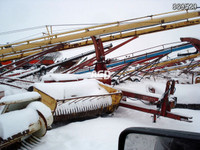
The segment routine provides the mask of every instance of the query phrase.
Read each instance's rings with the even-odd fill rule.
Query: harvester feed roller
[[[58,103],[57,108],[54,114],[54,119],[55,121],[66,120],[70,120],[86,118],[106,114],[112,113],[118,106],[118,104],[112,104],[112,95],[120,95],[122,94],[118,92],[116,93],[110,94],[96,95],[90,96],[80,97],[73,99],[69,99],[57,101]]]
[[[122,97],[122,93],[119,91],[101,83],[96,80],[92,79],[85,79],[85,80],[73,82],[57,83],[38,83],[34,85],[34,91],[40,92],[43,100],[44,96],[46,99],[45,103],[42,99],[42,101],[47,105],[51,104],[48,102],[54,102],[54,107],[52,107],[52,112],[54,112],[54,121],[70,121],[80,119],[88,118],[111,113],[117,108]]]
[[[41,137],[45,135],[47,130],[51,125],[53,122],[53,117],[50,108],[49,108],[44,104],[38,101],[37,101],[40,97],[38,93],[34,92],[28,92],[26,93],[18,94],[10,96],[4,97],[1,101],[0,106],[4,106],[4,108],[1,115],[0,116],[0,149],[7,147],[17,142],[20,142],[30,137],[40,138]],[[16,104],[21,104],[21,107],[20,105]]]

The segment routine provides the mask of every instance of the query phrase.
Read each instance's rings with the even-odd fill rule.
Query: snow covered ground
[[[83,121],[79,121],[66,124],[63,123],[62,125],[58,127],[48,131],[46,135],[41,139],[41,143],[33,148],[35,150],[44,150],[48,149],[51,150],[55,149],[60,150],[66,149],[75,150],[81,150],[79,149],[88,150],[103,150],[101,149],[117,150],[119,134],[125,129],[129,127],[146,127],[163,128],[179,130],[196,132],[200,132],[200,110],[178,109],[173,109],[172,112],[187,116],[193,117],[192,123],[184,122],[162,117],[158,118],[156,123],[153,123],[153,119],[151,114],[141,112],[133,110],[127,108],[119,107],[113,114],[108,116],[91,119]],[[178,103],[200,103],[199,96],[200,98],[200,93],[198,92],[200,88],[200,84],[189,84],[191,85],[183,84],[176,84],[176,90],[175,95],[178,99]],[[148,80],[145,80],[141,82],[132,82],[128,81],[120,85],[120,86],[131,90],[135,90],[142,93],[148,93],[148,87],[150,86],[154,87],[157,95],[162,95],[165,89],[166,81],[162,80],[156,82]],[[5,86],[1,85],[1,88],[6,89],[9,96],[13,94],[17,91],[12,89]],[[136,101],[137,104],[140,104],[140,101]]]
[[[42,140],[41,144],[35,147],[34,150],[53,149],[61,150],[65,149],[78,150],[82,149],[83,150],[103,150],[101,149],[108,150],[117,150],[119,133],[128,127],[147,127],[164,128],[196,132],[200,132],[200,119],[199,115],[200,111],[181,109],[177,109],[173,112],[178,112],[184,115],[189,115],[193,116],[193,123],[190,123],[178,121],[161,117],[157,121],[157,123],[153,123],[151,115],[141,112],[124,108],[119,108],[114,114],[113,116],[101,117],[94,119],[78,122],[71,123],[47,132],[46,136]]]
[[[64,150],[62,149],[81,150],[79,149],[88,150],[103,150],[101,149],[117,150],[119,134],[126,128],[131,127],[146,127],[163,128],[179,130],[196,132],[200,132],[200,110],[178,109],[173,109],[172,112],[187,116],[193,116],[192,123],[160,117],[158,118],[156,123],[153,123],[153,119],[151,114],[141,112],[133,110],[127,108],[119,107],[116,112],[112,115],[104,117],[100,117],[93,119],[82,121],[73,122],[51,130],[47,132],[46,136],[42,138],[42,142],[33,149],[35,150],[52,149]],[[200,88],[200,84],[190,85],[186,85],[176,84],[176,92],[175,96],[182,102],[195,102],[200,103],[199,96],[200,98],[200,94],[198,91]],[[158,93],[163,93],[165,86],[165,82],[154,82],[151,81],[147,82],[136,83],[130,82],[125,83],[126,87],[136,88],[141,91],[146,91],[145,86],[150,84],[156,88]],[[186,96],[190,94],[192,96]]]

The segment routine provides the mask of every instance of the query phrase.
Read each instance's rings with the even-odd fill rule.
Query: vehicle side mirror
[[[189,132],[183,131],[172,130],[166,129],[146,128],[134,127],[136,128],[128,128],[126,129],[120,134],[118,146],[118,150],[200,150],[200,133]]]

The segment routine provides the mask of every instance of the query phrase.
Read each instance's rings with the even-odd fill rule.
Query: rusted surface
[[[123,90],[122,92],[124,96],[135,98],[142,99],[140,100],[145,100],[151,102],[155,102],[159,100],[159,99],[160,98],[147,95],[144,95],[137,93],[125,91]]]
[[[200,52],[200,40],[193,38],[181,38],[181,41],[184,42],[188,42],[192,44],[197,50],[198,51]]]
[[[61,100],[57,100],[57,105],[58,105],[56,110],[54,113],[54,120],[55,122],[62,121],[72,121],[76,120],[89,118],[98,116],[111,113],[116,110],[119,105],[119,103],[122,98],[122,92],[119,91],[111,87],[102,84],[98,84],[102,87],[108,92],[108,94],[92,95],[77,97],[70,98]],[[93,100],[97,100],[100,101],[105,99],[106,98],[110,98],[112,99],[112,103],[111,104],[106,101],[100,104],[93,103]],[[75,107],[70,108],[71,103],[75,104]],[[65,105],[66,102],[68,102],[69,108]],[[79,104],[81,103],[85,103],[88,105]],[[62,105],[63,103],[64,105],[64,107],[62,107]],[[58,107],[59,105],[59,109]]]
[[[45,118],[41,112],[37,110],[37,112],[39,115],[40,116],[39,121],[39,128],[40,126],[39,131],[36,127],[34,131],[34,127],[33,129],[33,135],[37,137],[42,137],[46,134],[47,130],[47,122]]]
[[[7,138],[8,139],[2,139],[0,136],[0,149],[5,148],[6,148],[11,145],[17,142],[21,142],[26,139],[33,135],[34,137],[38,137],[39,138],[45,135],[47,130],[47,121],[46,119],[41,112],[37,110],[37,112],[39,116],[39,118],[37,122],[30,124],[29,123],[28,129],[22,132],[16,134],[12,136]],[[15,126],[14,124],[13,127]],[[30,144],[33,142],[29,143]]]
[[[32,60],[33,60],[42,56],[50,52],[53,52],[57,50],[55,49],[59,49],[59,48],[64,46],[61,44],[58,45],[48,50],[44,51],[43,51],[40,53],[35,54],[24,58],[18,61],[12,63],[8,65],[1,67],[0,69],[3,69],[13,65],[16,65],[16,67],[13,67],[13,68],[6,71],[0,74],[0,76],[1,76],[14,70],[26,64]]]
[[[2,82],[0,82],[0,84],[2,84],[13,87],[20,89],[24,89],[21,87],[10,84]]]
[[[195,78],[195,84],[200,84],[200,76],[199,76]]]
[[[4,91],[0,91],[0,99],[5,96],[5,92]]]
[[[24,80],[15,78],[7,77],[0,77],[0,79],[8,79],[8,82],[19,81],[29,83],[35,83],[32,81]]]
[[[104,50],[102,42],[100,38],[95,38],[97,37],[93,36],[91,37],[94,44],[96,54],[96,58],[97,62],[95,67],[95,71],[97,71],[97,72],[101,70],[107,70],[106,67],[105,61],[105,57]]]
[[[26,130],[22,132],[14,135],[13,136],[8,138],[9,139],[4,139],[0,138],[0,149],[7,147],[12,144],[16,142],[21,141],[21,138],[27,135],[28,135],[29,131],[30,130]]]
[[[60,115],[60,112],[55,112],[54,115],[54,122],[67,121],[78,121],[76,120],[91,118],[100,116],[112,113],[112,112],[118,108],[119,104],[117,105],[111,105],[106,107],[102,107],[98,109],[92,110],[82,111],[84,112],[73,113],[67,114],[67,111],[66,114],[64,114]],[[109,108],[112,107],[112,110]]]
[[[142,107],[137,106],[133,104],[122,101],[121,101],[119,106],[120,106],[136,110],[148,113],[154,114],[154,121],[156,120],[156,116],[162,116],[162,115],[161,111],[152,109],[149,109]],[[191,122],[190,119],[192,119],[192,117],[183,116],[175,114],[168,112],[166,112],[164,116],[165,117],[173,119],[182,121]]]
[[[191,119],[191,117],[188,117],[171,113],[170,112],[172,107],[174,107],[174,102],[170,102],[169,100],[169,96],[170,94],[174,94],[175,86],[175,82],[173,79],[172,81],[168,81],[166,84],[166,87],[165,92],[163,97],[159,102],[159,106],[158,104],[159,109],[155,110],[156,109],[150,109],[139,106],[134,105],[133,103],[129,103],[125,101],[121,101],[120,103],[120,107],[121,106],[132,109],[144,112],[153,114],[154,116],[154,120],[152,121],[156,122],[156,116],[161,116],[170,118],[182,121],[192,122],[188,119]],[[132,96],[137,97],[132,93],[128,93]],[[140,99],[145,98],[141,96]],[[149,98],[147,98],[148,100],[149,102]],[[124,94],[124,91],[123,92]]]

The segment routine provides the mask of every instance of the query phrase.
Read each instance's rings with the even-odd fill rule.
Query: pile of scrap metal
[[[120,101],[122,97],[122,92],[117,90],[94,79],[89,79],[91,80],[86,80],[74,82],[58,83],[35,83],[33,87],[34,91],[25,93],[8,96],[4,96],[0,101],[0,106],[4,106],[1,110],[0,121],[0,148],[6,148],[14,143],[20,143],[20,146],[27,148],[31,148],[31,145],[33,145],[39,141],[37,138],[44,136],[48,128],[50,128],[53,122],[64,121],[71,121],[93,117],[112,113],[118,108]]]
[[[126,80],[128,80],[135,81],[135,80],[139,81],[145,78],[145,77],[149,77],[153,76],[155,81],[155,77],[162,76],[163,78],[167,77],[169,79],[177,78],[174,76],[170,76],[171,72],[179,70],[179,73],[176,75],[180,78],[181,73],[182,74],[190,74],[191,78],[191,81],[187,83],[194,83],[193,79],[194,80],[198,80],[197,76],[199,75],[199,69],[200,63],[199,59],[200,53],[200,40],[193,38],[181,38],[181,42],[188,42],[186,43],[170,47],[160,49],[156,51],[151,52],[153,51],[148,52],[147,50],[151,50],[151,48],[149,49],[145,49],[144,53],[139,55],[138,56],[136,52],[130,54],[124,55],[125,59],[118,60],[118,61],[112,64],[110,64],[106,67],[112,67],[112,68],[108,70],[114,72],[112,75],[113,84],[117,84]],[[190,52],[182,54],[178,54],[175,58],[171,59],[167,58],[168,59],[160,60],[163,58],[178,51],[183,50],[187,50],[191,48],[191,50],[196,52]],[[177,79],[176,83],[182,83]],[[141,53],[143,51],[137,51]],[[196,84],[199,81],[195,81]],[[114,58],[118,58],[120,57],[116,57]],[[167,75],[164,74],[167,73]],[[152,47],[155,48],[157,47]]]
[[[168,81],[167,83],[165,92],[163,96],[157,97],[137,93],[133,91],[127,91],[119,88],[118,90],[110,86],[111,82],[111,78],[99,78],[99,81],[92,79],[80,79],[76,74],[77,81],[73,81],[67,80],[60,82],[59,77],[57,80],[54,76],[55,80],[47,79],[39,83],[34,83],[32,89],[28,88],[33,92],[28,92],[24,94],[3,97],[0,101],[0,106],[4,106],[0,116],[0,133],[1,149],[13,143],[18,142],[26,143],[25,140],[29,137],[40,137],[44,135],[53,122],[64,121],[71,121],[113,113],[116,109],[120,106],[153,114],[154,122],[156,122],[156,117],[161,116],[184,121],[190,122],[191,117],[181,116],[170,112],[176,103],[176,98],[169,97],[174,93],[175,81]],[[96,57],[95,72],[104,74],[107,71],[103,45],[101,39],[92,36],[92,38],[95,45]],[[148,101],[152,105],[157,105],[158,109],[150,109],[135,105],[126,101],[121,101],[121,99],[125,99],[125,97],[130,97]],[[148,69],[152,65],[164,55],[160,56],[160,53],[156,59],[156,60],[144,67]],[[12,127],[15,132],[9,132]],[[16,127],[23,126],[22,130]],[[4,78],[11,80],[10,78],[1,76]],[[21,79],[12,79],[15,80],[24,81]],[[15,119],[21,117],[21,121]],[[33,116],[32,120],[29,116]],[[32,102],[34,101],[40,101],[38,102]]]
[[[111,82],[111,78],[100,78],[99,81],[92,79],[78,81],[58,83],[34,83],[32,89],[28,88],[33,92],[21,93],[23,94],[2,97],[0,101],[1,110],[0,121],[0,148],[6,148],[10,145],[17,142],[21,142],[27,150],[30,144],[25,141],[29,137],[34,137],[29,143],[34,143],[38,141],[36,138],[44,136],[48,128],[52,125],[53,121],[68,121],[97,116],[112,113],[120,106],[154,114],[154,123],[156,120],[156,116],[162,116],[180,120],[189,121],[190,117],[177,115],[170,112],[176,102],[176,99],[170,99],[169,95],[174,93],[175,82],[171,81],[167,82],[166,90],[162,97],[159,98],[147,95],[136,93],[133,91],[126,91],[122,89],[116,89],[110,86]],[[200,12],[189,12],[178,14],[173,12],[144,17],[106,24],[58,34],[52,34],[47,37],[43,37],[6,45],[0,46],[1,50],[0,55],[1,53],[0,62],[17,59],[25,57],[17,61],[18,67],[22,66],[33,59],[36,59],[48,53],[62,50],[94,44],[95,50],[71,58],[67,60],[39,68],[12,79],[5,75],[16,69],[8,66],[17,65],[12,63],[5,66],[0,67],[0,78],[8,80],[10,82],[18,80],[24,82],[23,78],[36,73],[42,73],[57,66],[65,64],[69,61],[81,58],[90,54],[96,52],[96,57],[92,58],[84,63],[65,70],[79,73],[84,66],[94,62],[95,66],[89,71],[94,70],[98,73],[104,74],[109,66],[113,67],[113,64],[109,64],[110,62],[105,60],[105,55],[144,34],[173,29],[191,25],[200,24]],[[123,64],[118,62],[114,64],[120,71],[124,72],[134,61],[141,62],[152,59],[153,61],[146,67],[141,67],[140,70],[150,67],[156,64],[164,55],[173,51],[163,50],[158,52],[154,52],[147,55],[135,58],[130,61],[124,61],[125,66],[121,67],[117,66]],[[134,105],[125,101],[120,100],[125,98],[122,96],[136,98],[149,101],[150,103],[158,106],[158,110],[149,109]],[[129,37],[133,37],[128,40],[112,48],[108,45],[109,50],[104,52],[103,42],[121,39]],[[144,19],[149,21],[149,25],[144,24]],[[194,47],[198,45],[189,41]],[[6,84],[2,82],[0,84]]]
[[[166,90],[163,96],[157,97],[136,93],[134,91],[128,91],[121,89],[116,89],[108,85],[93,79],[85,79],[80,81],[66,82],[52,82],[48,83],[42,82],[33,84],[32,88],[28,89],[33,91],[16,95],[6,96],[0,100],[0,105],[4,107],[0,116],[0,134],[1,148],[6,147],[16,142],[21,142],[26,148],[30,142],[27,143],[26,139],[31,136],[31,143],[39,142],[35,137],[42,137],[53,122],[68,121],[73,121],[112,113],[120,106],[154,114],[154,123],[157,116],[161,116],[190,122],[191,118],[171,113],[171,109],[176,105],[176,99],[169,96],[174,93],[175,81],[169,81],[167,83]],[[148,101],[153,105],[159,106],[156,110],[133,105],[135,104],[124,101],[125,97],[130,97]],[[13,132],[9,131],[14,128]]]

